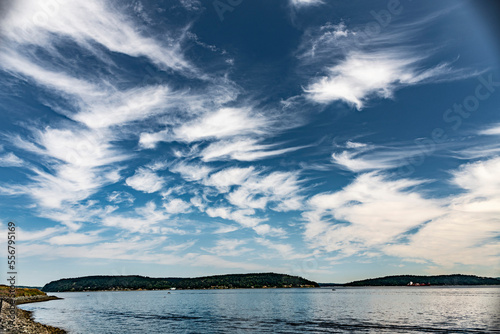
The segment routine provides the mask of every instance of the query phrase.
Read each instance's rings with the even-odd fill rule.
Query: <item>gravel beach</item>
[[[38,323],[33,320],[31,312],[20,309],[16,307],[16,315],[13,321],[10,315],[10,311],[11,305],[9,301],[3,300],[2,303],[0,315],[0,334],[6,333],[13,334],[23,333],[44,334],[50,334],[55,333],[62,334],[67,332],[58,328]],[[37,296],[34,298],[24,297],[16,298],[16,304],[22,304],[26,303],[47,301],[60,298],[49,296]]]

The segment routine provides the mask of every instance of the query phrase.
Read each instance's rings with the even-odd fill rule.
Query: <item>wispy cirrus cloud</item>
[[[239,223],[242,226],[246,228],[253,228],[257,226],[262,222],[268,220],[265,218],[261,218],[256,216],[255,210],[251,209],[242,209],[244,210],[237,209],[233,209],[228,206],[214,206],[207,208],[205,212],[208,216],[213,218],[217,217]]]
[[[230,167],[216,172],[209,175],[208,170],[202,169],[203,173],[198,172],[199,168],[195,168],[194,173],[196,177],[188,176],[187,180],[193,181],[197,181],[204,186],[216,188],[219,194],[223,194],[230,205],[242,210],[250,209],[253,210],[258,209],[263,210],[269,208],[275,211],[284,212],[298,210],[302,205],[304,198],[302,193],[305,180],[301,179],[299,172],[284,172],[278,171],[272,172],[260,171],[253,167]],[[226,213],[220,217],[226,216],[230,215]],[[194,166],[183,167],[189,169]]]
[[[395,49],[373,52],[365,52],[353,51],[346,55],[346,59],[335,65],[326,69],[326,75],[313,80],[304,90],[307,98],[315,102],[326,104],[336,101],[343,101],[353,105],[358,109],[362,109],[368,99],[374,98],[392,98],[395,91],[402,87],[421,83],[429,79],[439,77],[451,73],[447,65],[441,65],[425,70],[419,70],[419,64],[424,58],[412,55],[411,53]]]
[[[11,152],[9,152],[4,154],[0,154],[0,167],[20,167],[24,165],[25,163],[24,161]]]
[[[425,145],[416,143],[411,144],[385,145],[377,145],[348,141],[342,146],[338,145],[339,152],[332,153],[332,162],[338,167],[355,173],[379,170],[388,170],[400,167],[408,164],[413,157],[434,153],[438,145],[434,143],[432,147],[426,147]]]
[[[73,232],[59,235],[58,236],[54,236],[48,239],[48,242],[53,245],[75,245],[90,244],[95,243],[103,239],[96,234],[95,230],[93,233],[77,233]]]
[[[47,6],[30,0],[23,0],[11,6],[2,21],[2,44],[0,48],[1,70],[22,82],[42,89],[42,103],[62,116],[49,127],[38,125],[43,130],[28,128],[32,136],[9,136],[12,145],[21,150],[36,154],[43,168],[31,166],[30,185],[2,186],[4,194],[27,194],[43,207],[55,208],[74,204],[91,196],[103,187],[121,180],[120,172],[135,154],[123,152],[121,141],[133,139],[141,122],[148,121],[152,124],[163,124],[158,118],[167,114],[171,124],[179,125],[203,115],[207,106],[216,110],[222,104],[232,100],[237,94],[234,84],[229,79],[212,77],[209,85],[201,83],[196,91],[180,88],[172,89],[168,75],[153,84],[145,78],[153,75],[161,79],[163,71],[173,71],[187,80],[201,82],[209,79],[185,58],[181,45],[186,29],[177,27],[165,32],[161,39],[155,39],[152,31],[137,28],[137,19],[100,1],[54,2]],[[159,190],[162,182],[146,169],[140,169],[137,174],[128,178],[126,184],[149,194]],[[116,54],[126,55],[140,67],[146,66],[149,72],[142,82],[137,80],[137,73],[116,63]],[[72,51],[85,53],[93,65],[92,72],[87,69],[88,62],[76,58],[69,61],[64,49],[69,43]],[[144,14],[145,8],[138,7],[133,9]]]
[[[204,103],[213,104],[222,103],[233,98],[234,91],[229,81],[212,82],[211,86],[222,94],[212,93],[208,96],[179,90],[174,91],[165,83],[150,85],[145,81],[133,86],[123,84],[130,73],[123,69],[118,68],[107,51],[122,53],[132,57],[145,57],[161,69],[171,69],[190,78],[197,70],[185,60],[179,45],[183,32],[172,32],[171,40],[165,44],[138,32],[134,20],[98,1],[64,3],[54,2],[49,7],[27,0],[13,4],[2,22],[2,44],[0,48],[1,70],[29,84],[42,88],[45,93],[42,103],[46,105],[67,119],[52,122],[50,127],[41,126],[41,130],[30,127],[31,136],[9,136],[9,142],[18,149],[37,155],[42,167],[30,166],[29,185],[7,185],[2,187],[4,194],[26,194],[35,200],[40,206],[53,209],[74,204],[91,196],[104,186],[118,182],[121,178],[120,171],[125,167],[118,165],[132,158],[134,154],[124,153],[119,144],[122,139],[130,139],[132,131],[123,129],[147,119],[171,112],[173,119],[178,119],[180,109],[188,114],[196,114]],[[149,193],[159,190],[162,182],[148,170],[139,170],[138,174],[126,180],[135,189]],[[69,60],[60,47],[71,40],[74,49],[85,50],[96,65],[95,71],[85,71],[85,63]],[[9,160],[11,165],[15,161],[8,155]],[[115,73],[111,77],[102,73]],[[199,73],[196,80],[204,76]]]
[[[255,231],[259,236],[285,236],[286,232],[285,229],[273,227],[268,224],[262,223],[269,220],[258,215],[254,209],[246,209],[232,208],[228,206],[221,206],[217,207],[210,207],[206,209],[206,214],[210,217],[215,218],[217,217],[239,223],[244,228],[249,228]],[[233,227],[229,226],[220,227],[215,233],[217,234],[231,232],[237,230]]]
[[[195,163],[179,162],[170,167],[171,172],[180,174],[185,181],[199,181],[205,178],[209,175],[212,170],[212,168],[206,165],[198,164]]]
[[[71,103],[73,108],[69,109],[55,105],[55,110],[67,117],[92,129],[103,129],[115,126],[123,126],[129,123],[143,120],[175,110],[188,110],[192,112],[202,107],[203,103],[207,103],[207,99],[199,94],[189,94],[184,91],[174,91],[166,83],[122,89],[114,82],[97,78],[84,79],[74,74],[75,68],[63,66],[54,68],[54,64],[32,55],[30,59],[21,54],[10,51],[0,52],[0,57],[4,70],[30,80],[35,84],[49,91],[55,91]],[[47,65],[43,67],[38,64]]]
[[[290,0],[290,4],[295,7],[298,8],[310,6],[314,6],[318,5],[323,4],[323,0]]]
[[[468,76],[444,58],[434,63],[442,49],[431,49],[420,38],[424,21],[402,23],[396,20],[373,36],[368,36],[355,25],[358,13],[346,23],[307,28],[296,54],[300,67],[293,61],[279,69],[280,90],[267,89],[276,72],[239,76],[252,61],[214,41],[192,32],[204,23],[180,22],[204,10],[200,1],[182,0],[168,8],[169,19],[165,19],[167,9],[139,2],[120,7],[99,0],[41,3],[30,0],[19,0],[9,12],[1,13],[0,79],[7,102],[2,108],[16,121],[2,137],[6,148],[0,147],[0,168],[12,168],[20,177],[12,184],[8,173],[0,187],[0,193],[15,196],[24,195],[32,199],[23,205],[33,211],[33,225],[50,220],[53,227],[21,231],[26,242],[25,256],[115,260],[202,268],[206,270],[261,270],[272,267],[253,262],[257,251],[270,261],[307,259],[312,254],[329,253],[325,260],[382,256],[447,266],[463,263],[473,266],[473,258],[481,259],[480,264],[494,267],[498,251],[498,201],[496,175],[499,147],[490,139],[499,133],[496,125],[459,144],[447,143],[424,149],[393,132],[393,142],[385,144],[351,141],[332,147],[308,146],[309,138],[320,146],[330,138],[352,130],[315,112],[338,101],[359,109],[369,107],[374,99],[390,99],[403,87],[445,81]],[[454,196],[431,198],[429,188],[437,187],[441,195],[443,180],[434,183],[416,179],[403,179],[388,173],[420,154],[442,153],[444,147],[456,149],[460,158],[483,159],[450,172]],[[288,11],[306,13],[328,6],[325,0],[289,0]],[[294,41],[283,35],[285,48],[277,47],[273,56],[289,58]],[[396,121],[387,119],[387,125],[369,124],[375,133],[385,133]],[[301,230],[311,252],[296,252],[302,245],[296,233]],[[303,214],[305,225],[297,226],[297,216]],[[306,158],[312,169],[299,169]],[[24,119],[24,106],[34,112]],[[333,171],[332,166],[358,174]],[[481,258],[480,245],[485,246],[485,258]],[[432,163],[444,157],[434,154]],[[310,121],[312,126],[296,127]],[[240,257],[230,262],[226,256]]]
[[[498,255],[500,251],[499,233],[498,228],[500,221],[499,217],[500,211],[500,178],[497,172],[500,167],[500,157],[490,159],[462,165],[459,169],[453,172],[451,182],[463,190],[463,193],[446,199],[445,214],[437,218],[424,226],[416,233],[408,238],[408,242],[385,246],[385,250],[387,254],[415,259],[422,259],[438,265],[450,268],[458,264],[489,266],[497,271],[500,266]],[[419,249],[418,255],[413,251]]]
[[[201,9],[202,7],[203,9],[202,3],[198,0],[179,0],[182,6],[188,10],[192,11],[196,11]]]
[[[271,122],[261,115],[256,114],[252,115],[252,111],[248,108],[222,108],[212,112],[206,113],[185,124],[179,126],[170,130],[166,130],[156,133],[145,133],[141,134],[140,144],[147,148],[155,147],[157,143],[163,141],[167,142],[174,141],[184,141],[189,143],[198,141],[214,139],[222,139],[237,136],[241,136],[253,134],[262,134]]]
[[[153,171],[149,169],[145,168],[139,168],[134,175],[126,179],[125,181],[127,185],[136,190],[141,191],[147,193],[153,193],[161,190],[165,184],[165,179],[159,176]]]
[[[243,168],[239,167],[229,167],[197,179],[189,179],[205,187],[205,195],[222,204],[215,205],[207,203],[208,199],[197,197],[191,198],[191,204],[212,218],[220,218],[239,223],[242,227],[253,229],[258,235],[283,236],[287,234],[286,230],[263,223],[269,219],[263,214],[269,210],[277,212],[286,212],[298,210],[303,206],[304,197],[302,185],[305,181],[301,180],[299,172],[268,172],[250,167]],[[225,233],[234,231],[235,227],[231,226],[215,233]]]
[[[190,212],[191,210],[192,205],[191,204],[187,202],[182,200],[183,199],[174,198],[164,204],[164,207],[167,213],[171,214],[175,214],[186,213]]]
[[[119,231],[125,231],[131,234],[142,234],[147,233],[157,235],[168,235],[172,234],[183,235],[188,233],[187,231],[188,227],[181,228],[177,222],[172,217],[170,213],[165,210],[165,208],[159,207],[154,201],[150,201],[145,205],[140,207],[136,207],[132,212],[118,213],[103,215],[100,216],[101,225],[107,227],[115,228]]]
[[[242,247],[248,242],[244,240],[232,239],[221,239],[216,241],[216,246],[209,248],[201,248],[210,253],[220,256],[239,256],[245,253],[252,251],[253,249],[246,247]]]
[[[415,32],[422,29],[423,25],[413,24],[393,24],[388,30],[366,37],[362,31],[355,28],[349,29],[343,21],[335,25],[329,24],[310,30],[305,34],[304,41],[299,49],[298,57],[304,65],[314,68],[321,67],[323,72],[322,76],[311,78],[309,83],[304,89],[305,97],[311,101],[322,104],[329,104],[336,101],[340,101],[352,105],[359,110],[366,106],[367,102],[375,98],[392,98],[395,92],[403,87],[426,83],[453,80],[471,76],[476,73],[469,73],[462,69],[453,69],[450,62],[428,65],[428,57],[435,51],[431,50],[421,51],[423,49],[409,43]]]
[[[305,146],[280,148],[285,143],[263,144],[264,140],[272,135],[272,132],[287,126],[283,124],[278,125],[275,119],[249,107],[241,107],[239,108],[222,108],[197,115],[193,120],[180,124],[176,124],[158,132],[145,132],[141,134],[139,143],[143,148],[153,149],[161,142],[175,142],[193,143],[210,142],[207,146],[197,151],[194,155],[201,158],[204,162],[231,160],[248,161],[254,161],[285,154],[302,148]]]
[[[14,137],[11,144],[16,147],[27,151],[43,158],[45,163],[49,165],[49,171],[35,166],[26,165],[32,172],[29,177],[33,184],[29,186],[15,185],[18,189],[23,188],[25,193],[37,201],[40,205],[53,208],[61,206],[63,202],[75,203],[86,198],[94,193],[104,185],[114,183],[120,179],[119,168],[110,168],[110,165],[117,163],[129,158],[130,156],[113,147],[109,142],[113,137],[111,133],[90,131],[74,127],[67,129],[60,129],[48,128],[44,130],[33,130],[33,138],[29,140]]]
[[[255,171],[254,167],[241,168],[237,167],[230,167],[217,172],[210,175],[210,177],[205,180],[204,184],[208,186],[212,186],[218,189],[218,191],[222,193],[226,193],[234,186],[243,184],[249,177],[253,175]]]
[[[163,251],[172,252],[179,252],[187,249],[195,245],[196,244],[196,240],[192,240],[190,241],[178,244],[170,244],[162,248]]]
[[[309,201],[309,205],[314,210],[302,214],[307,221],[304,237],[318,247],[322,248],[329,252],[336,252],[348,256],[373,247],[378,247],[395,241],[405,232],[441,215],[444,211],[437,201],[426,199],[411,189],[424,182],[410,179],[391,180],[382,175],[375,173],[369,173],[358,176],[354,182],[338,192],[314,195]]]
[[[52,236],[56,234],[60,234],[66,231],[66,228],[60,227],[62,226],[59,226],[55,227],[49,227],[41,230],[35,231],[28,231],[22,228],[19,228],[17,232],[18,232],[25,242],[36,241],[36,240],[45,239]]]
[[[135,197],[130,194],[130,193],[122,191],[114,191],[107,196],[107,200],[110,202],[119,204],[120,203],[126,203],[133,204],[135,200]]]
[[[494,126],[484,130],[482,130],[478,133],[481,135],[500,135],[500,124],[498,124]]]
[[[38,45],[53,52],[57,52],[53,47],[64,38],[68,38],[74,41],[91,52],[95,53],[94,43],[98,43],[111,51],[125,54],[135,57],[143,56],[162,67],[177,70],[191,70],[195,69],[184,59],[177,39],[169,38],[169,45],[163,45],[157,40],[139,33],[131,19],[121,12],[109,7],[100,0],[67,2],[53,1],[48,7],[46,4],[31,0],[22,0],[15,3],[4,18],[2,33],[15,43],[20,44]]]
[[[476,134],[477,136],[467,146],[463,145],[454,151],[454,156],[463,159],[486,159],[495,157],[500,154],[500,143],[496,140],[491,140],[492,137],[500,136],[500,125],[496,124],[496,125],[477,131]]]
[[[459,194],[441,198],[427,198],[419,188],[423,181],[407,179],[393,179],[388,174],[370,173],[359,175],[355,181],[340,191],[315,195],[309,201],[310,211],[302,213],[306,222],[304,235],[313,248],[337,253],[336,260],[367,252],[375,252],[410,260],[433,264],[451,268],[457,265],[499,266],[497,256],[500,246],[498,228],[498,210],[500,203],[499,180],[495,173],[500,163],[499,157],[464,165],[452,172],[451,183],[464,191]]]
[[[184,140],[190,142],[213,138],[218,139],[222,139],[230,137],[252,134],[260,134],[264,133],[266,127],[270,126],[270,121],[248,108],[222,108],[212,113],[208,113],[197,119],[187,124],[181,126],[174,130],[174,135],[177,140]]]
[[[269,204],[272,204],[271,208],[276,211],[280,211],[284,212],[288,211],[297,210],[301,207],[303,197],[300,195],[302,182],[299,178],[298,173],[288,172],[275,172],[265,175],[256,174],[246,180],[238,187],[227,195],[227,199],[231,204],[243,209],[249,208],[254,209],[263,209],[267,208]]]
[[[94,259],[137,260],[143,263],[147,263],[159,265],[177,265],[184,264],[192,267],[209,268],[213,270],[218,268],[235,270],[270,271],[272,267],[250,262],[243,263],[236,261],[229,261],[224,259],[220,256],[213,254],[209,255],[192,252],[182,255],[174,253],[178,250],[187,249],[193,246],[193,241],[188,242],[176,245],[168,245],[166,237],[159,237],[151,240],[150,236],[128,236],[115,238],[106,242],[87,244],[59,245],[58,247],[45,243],[41,244],[33,243],[24,246],[24,256],[27,258],[34,256],[40,256],[75,259]]]
[[[249,138],[236,138],[231,140],[225,140],[217,141],[212,143],[202,150],[199,154],[202,160],[206,162],[225,160],[252,161],[256,161],[281,155],[301,149],[307,146],[290,147],[286,148],[278,148],[281,144],[260,144],[257,139]]]
[[[311,254],[304,254],[296,253],[295,249],[290,244],[286,244],[273,241],[263,238],[255,238],[255,241],[259,244],[264,246],[270,250],[276,252],[278,256],[288,260],[303,259],[311,256]]]

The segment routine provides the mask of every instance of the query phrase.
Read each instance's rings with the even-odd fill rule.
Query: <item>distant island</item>
[[[135,276],[92,276],[73,278],[66,278],[50,282],[43,287],[41,291],[50,292],[94,291],[112,290],[110,291],[136,290],[195,289],[224,289],[247,288],[298,288],[319,287],[318,283],[296,276],[272,273],[256,273],[252,274],[243,274],[221,275],[192,278],[155,278],[133,275]]]
[[[90,276],[74,278],[66,278],[50,282],[40,290],[48,292],[97,291],[151,290],[177,289],[181,290],[192,289],[226,289],[249,288],[303,288],[337,286],[353,287],[366,286],[416,286],[473,285],[500,285],[500,278],[493,278],[459,274],[427,276],[417,275],[404,275],[388,276],[343,283],[319,283],[296,276],[272,273],[254,273],[250,274],[235,274],[188,278],[173,277],[169,278],[154,278],[136,275],[122,276]]]
[[[500,279],[496,278],[482,277],[471,275],[454,274],[452,275],[420,276],[416,275],[405,275],[389,276],[378,278],[368,279],[356,281],[344,284],[320,284],[320,286],[330,285],[341,286],[421,286],[431,285],[435,286],[454,285],[500,285]]]

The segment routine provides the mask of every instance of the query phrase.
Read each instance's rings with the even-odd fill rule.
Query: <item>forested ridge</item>
[[[346,286],[402,286],[409,285],[409,283],[427,285],[500,285],[500,280],[496,278],[482,277],[471,275],[452,274],[454,275],[421,276],[417,275],[405,275],[391,276],[355,281],[343,285]]]
[[[318,283],[296,276],[272,273],[258,273],[254,274],[244,274],[222,275],[191,278],[181,278],[177,277],[167,278],[155,278],[133,275],[135,276],[91,276],[75,278],[67,278],[50,282],[43,287],[41,291],[52,292],[75,291],[125,290],[137,290],[141,289],[145,290],[166,289],[176,288],[177,289],[216,289],[239,288],[265,288],[318,287]]]

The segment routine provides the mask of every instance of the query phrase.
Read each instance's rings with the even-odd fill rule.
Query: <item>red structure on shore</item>
[[[429,283],[414,283],[410,281],[407,285],[408,286],[429,286],[431,285],[429,281]]]

